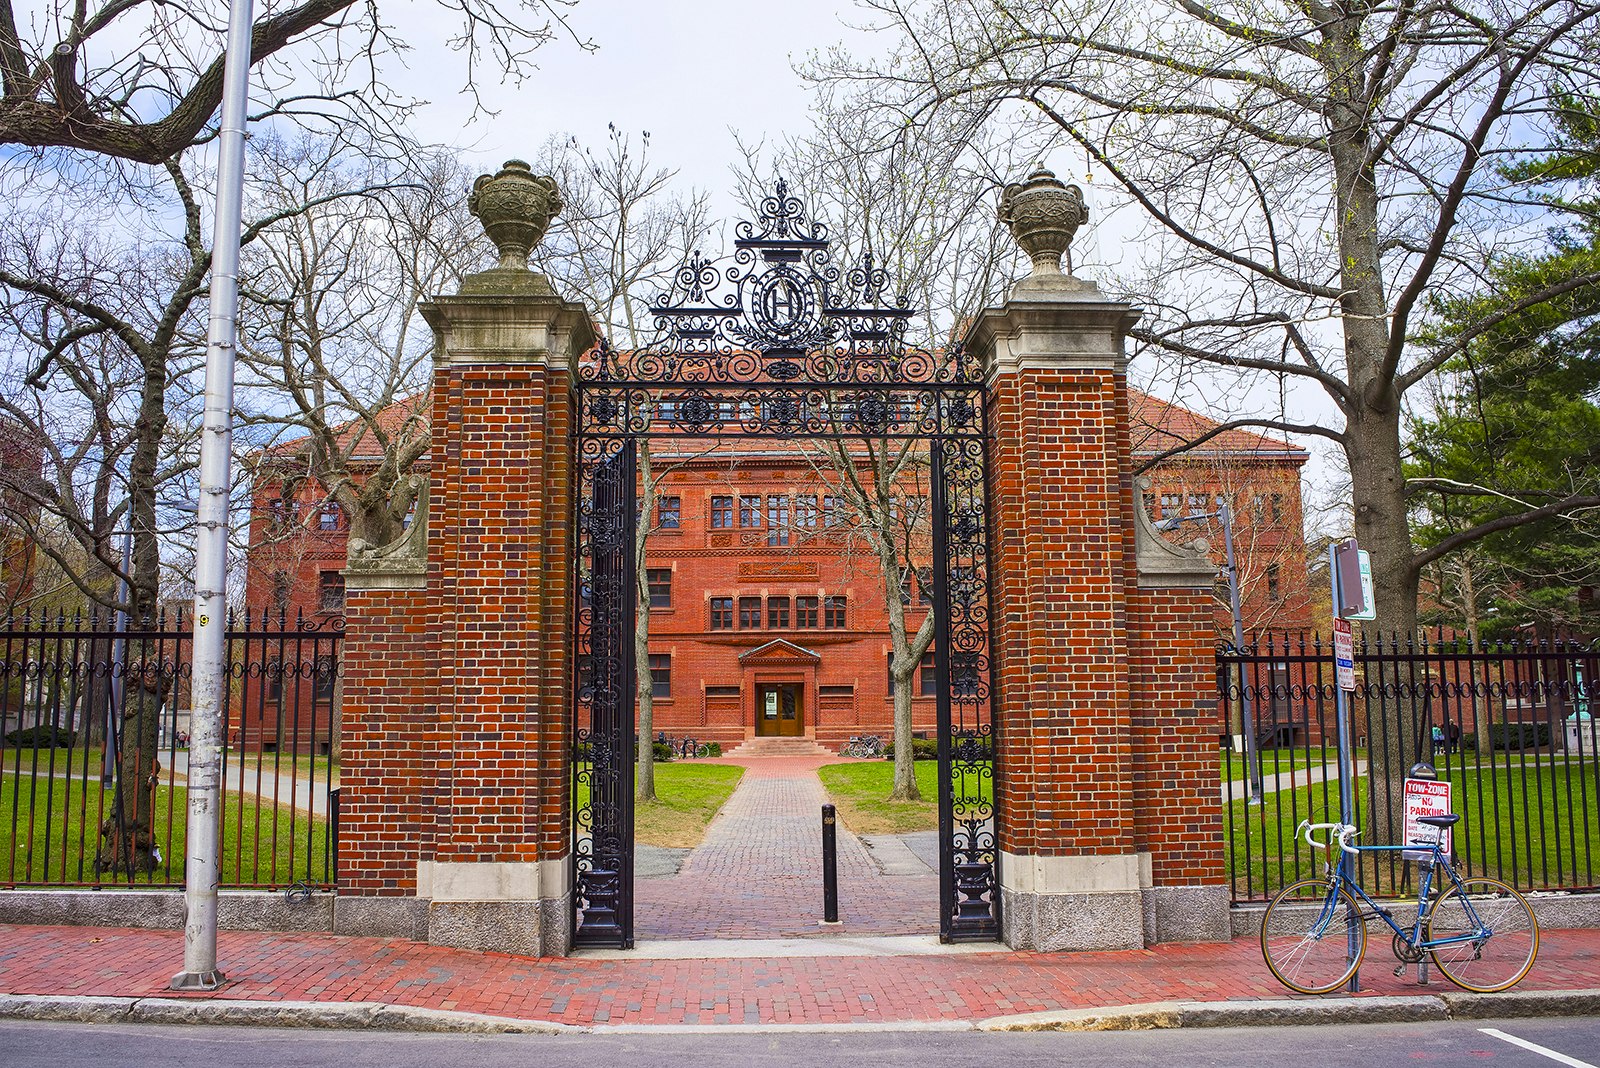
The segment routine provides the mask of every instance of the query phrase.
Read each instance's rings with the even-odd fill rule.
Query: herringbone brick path
[[[747,769],[741,783],[709,828],[703,844],[688,855],[677,875],[635,881],[636,939],[784,938],[822,934],[821,807],[828,799],[815,773],[827,758],[806,756],[735,759]],[[837,837],[841,926],[826,933],[887,935],[937,932],[938,876],[931,868],[917,875],[886,875],[857,837],[840,827]]]

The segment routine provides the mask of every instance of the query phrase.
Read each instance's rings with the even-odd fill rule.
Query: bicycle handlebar
[[[1296,831],[1315,849],[1326,849],[1331,847],[1335,840],[1342,851],[1357,856],[1360,851],[1349,843],[1349,839],[1361,833],[1357,826],[1340,823],[1321,823],[1313,824],[1308,821],[1302,821]],[[1313,837],[1313,832],[1329,829],[1334,834],[1328,841],[1319,841]]]

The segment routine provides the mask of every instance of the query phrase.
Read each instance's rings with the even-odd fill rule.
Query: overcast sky
[[[573,134],[587,145],[601,146],[610,122],[632,135],[650,131],[652,160],[678,172],[679,188],[697,187],[710,194],[713,220],[729,223],[742,214],[732,195],[731,165],[738,157],[735,133],[746,143],[775,140],[807,129],[810,90],[794,68],[811,53],[842,43],[858,53],[885,53],[894,46],[893,37],[862,31],[865,16],[847,0],[789,0],[780,6],[739,0],[582,0],[571,12],[571,26],[598,47],[586,53],[564,38],[545,45],[535,54],[539,69],[519,85],[480,79],[479,96],[498,115],[473,117],[473,98],[460,91],[466,60],[441,44],[458,26],[440,3],[418,1],[385,9],[414,50],[391,76],[402,90],[429,98],[413,123],[419,138],[462,148],[476,165],[489,172],[508,158],[531,158],[552,135]],[[1237,382],[1212,387],[1192,379],[1182,395],[1170,398],[1218,418],[1276,409],[1276,398],[1253,395],[1270,383],[1257,382],[1250,396],[1234,395]],[[1106,210],[1092,210],[1090,223],[1077,239],[1074,258],[1091,278],[1124,258],[1115,220],[1108,227]],[[1325,441],[1301,441],[1315,456],[1307,472],[1307,513],[1346,477]],[[1325,408],[1326,397],[1293,382],[1292,415]],[[1063,154],[1046,160],[1064,179],[1083,181],[1084,161]],[[1136,366],[1130,371],[1137,384],[1149,385],[1150,366]],[[1087,182],[1092,209],[1102,199]]]

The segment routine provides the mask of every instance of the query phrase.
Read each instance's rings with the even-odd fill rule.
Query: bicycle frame
[[[1319,929],[1330,922],[1338,904],[1338,890],[1342,888],[1372,911],[1361,915],[1363,921],[1370,915],[1377,915],[1397,935],[1415,949],[1427,950],[1473,941],[1490,936],[1493,932],[1485,926],[1464,891],[1464,882],[1435,842],[1428,848],[1431,858],[1424,866],[1418,892],[1416,917],[1409,931],[1394,920],[1389,910],[1367,894],[1357,879],[1347,871],[1346,854],[1342,854],[1339,862],[1330,864],[1329,889],[1318,924]],[[1456,890],[1474,928],[1471,932],[1438,939],[1423,939],[1422,934],[1428,911],[1429,893],[1433,884],[1434,872],[1441,868]],[[1420,843],[1394,846],[1350,846],[1358,853],[1421,852]]]

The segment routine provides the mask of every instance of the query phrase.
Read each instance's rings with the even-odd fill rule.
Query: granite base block
[[[1066,894],[1030,894],[1002,889],[1002,932],[1004,940],[1012,949],[1042,952],[1089,950],[1135,949],[1144,947],[1144,912],[1141,892],[1137,890]]]
[[[1172,942],[1197,942],[1228,941],[1232,936],[1229,893],[1226,886],[1152,886],[1141,891],[1143,907],[1145,941],[1150,945]]]

